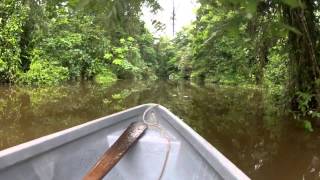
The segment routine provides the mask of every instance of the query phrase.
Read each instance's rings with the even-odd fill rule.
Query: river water
[[[308,133],[295,125],[291,119],[276,112],[275,107],[269,104],[264,94],[261,90],[249,88],[218,86],[201,86],[184,82],[154,81],[147,82],[119,81],[113,85],[107,87],[88,82],[66,84],[57,87],[37,88],[0,85],[0,150],[61,130],[116,112],[144,103],[157,103],[166,107],[181,118],[241,169],[252,179],[265,180],[285,180],[320,179],[320,132]]]

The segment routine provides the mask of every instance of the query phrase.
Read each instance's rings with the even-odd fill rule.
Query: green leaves
[[[9,1],[5,0],[0,2],[0,19],[1,17],[0,26],[0,82],[15,81],[20,69],[19,68],[21,60],[20,59],[20,55],[21,49],[20,44],[21,40],[21,36],[23,33],[23,25],[27,17],[29,11],[27,7],[23,6],[23,4],[19,1]]]
[[[7,69],[7,63],[0,59],[0,72],[4,73],[3,72]]]
[[[92,79],[96,77],[100,80],[112,74],[106,72],[106,68],[121,77],[143,77],[142,73],[153,73],[149,70],[148,65],[152,65],[156,61],[144,62],[156,56],[155,51],[153,46],[154,40],[151,34],[144,28],[143,23],[140,19],[142,7],[144,3],[155,10],[159,8],[157,1],[151,0],[129,0],[112,1],[90,0],[50,1],[43,3],[32,1],[22,1],[2,0],[0,6],[0,81],[11,82],[19,81],[28,84],[54,84],[69,79]],[[57,75],[61,72],[61,77]],[[51,74],[55,78],[50,78]]]
[[[291,26],[284,24],[279,25],[281,26],[285,29],[294,33],[298,35],[302,35],[302,33],[297,29]]]
[[[138,77],[138,78],[142,77],[140,76],[144,69],[148,69],[145,67],[147,66],[143,58],[142,60],[140,48],[134,38],[129,36],[130,37],[124,38],[120,38],[119,42],[119,46],[115,46],[110,48],[110,51],[108,51],[104,54],[104,58],[108,61],[106,62],[111,62],[116,72],[120,77],[133,78]]]
[[[131,63],[124,59],[120,59],[116,58],[117,59],[114,59],[112,63],[115,65],[116,65],[126,71],[131,70],[135,67],[131,64]]]
[[[311,132],[315,131],[314,130],[310,121],[305,120],[304,122],[303,120],[303,128],[308,131]]]
[[[309,92],[303,92],[299,91],[295,94],[298,96],[297,102],[298,100],[298,107],[301,112],[306,116],[309,111],[311,107],[309,106],[311,101],[313,97],[313,95]]]
[[[106,54],[105,52],[104,58],[108,61],[112,60],[113,56],[113,54],[108,52]]]
[[[100,84],[109,86],[110,85],[116,81],[117,79],[116,75],[109,69],[107,68],[102,68],[99,73],[94,77],[96,78],[94,78],[96,82]]]
[[[26,73],[22,74],[19,80],[20,83],[32,85],[55,85],[68,79],[69,75],[68,74],[68,69],[63,67],[54,65],[51,63],[46,61],[36,60],[31,63],[30,70]]]
[[[304,6],[301,1],[302,0],[282,0],[282,2],[292,7],[292,8],[303,7]]]

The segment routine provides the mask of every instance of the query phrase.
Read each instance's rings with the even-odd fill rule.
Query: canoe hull
[[[145,110],[156,105],[152,104],[146,104],[129,109],[125,111],[101,118],[66,130],[31,141],[8,149],[0,152],[0,179],[25,180],[34,180],[39,179],[51,180],[72,179],[76,180],[81,179],[97,160],[113,143],[130,123],[136,121],[141,121]],[[170,140],[170,147],[164,174],[162,179],[184,179],[200,180],[229,179],[227,180],[238,179],[244,180],[250,179],[218,151],[182,121],[165,108],[161,106],[156,106],[153,110],[160,124],[161,129],[164,129],[168,135]],[[168,142],[157,127],[150,127],[145,134],[139,141],[104,179],[121,180],[143,180],[158,179],[163,167],[168,149]]]

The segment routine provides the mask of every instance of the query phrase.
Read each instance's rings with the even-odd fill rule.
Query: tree
[[[316,2],[312,1],[302,0],[300,5],[296,7],[292,7],[287,5],[283,5],[283,14],[286,24],[295,29],[293,31],[289,31],[288,37],[289,53],[289,75],[290,73],[289,82],[289,95],[292,109],[306,111],[307,109],[315,109],[320,107],[320,81],[319,77],[320,73],[319,58],[319,54],[317,51],[319,36],[319,31],[316,25],[316,18],[315,14]],[[306,98],[306,94],[310,95]]]
[[[319,10],[319,4],[317,1],[299,0],[283,0],[273,1],[269,0],[257,1],[246,0],[242,1],[220,0],[200,0],[201,5],[198,11],[198,20],[196,29],[199,33],[195,37],[195,44],[204,44],[196,49],[195,57],[200,56],[202,61],[206,55],[210,60],[204,63],[198,62],[196,63],[205,64],[204,68],[211,66],[208,70],[203,70],[198,74],[206,76],[207,72],[211,71],[215,68],[214,72],[218,71],[217,67],[221,67],[221,65],[214,64],[210,66],[213,62],[217,62],[216,58],[211,58],[219,53],[217,49],[209,56],[210,49],[214,49],[218,42],[214,37],[222,39],[229,36],[226,34],[221,34],[217,27],[222,27],[224,32],[232,30],[234,34],[240,35],[240,41],[234,43],[236,48],[242,45],[249,48],[242,48],[234,54],[239,56],[242,52],[247,51],[254,56],[244,58],[249,58],[249,66],[255,78],[256,83],[261,84],[265,76],[264,74],[265,68],[269,61],[271,49],[277,49],[276,46],[280,46],[286,50],[278,53],[289,53],[289,63],[286,64],[289,77],[286,83],[288,87],[287,96],[291,110],[302,112],[305,116],[309,112],[315,117],[320,115],[311,113],[320,108],[320,84],[319,75],[320,71],[319,60],[319,52],[317,52],[319,45],[319,18],[316,14]],[[222,49],[226,50],[233,47],[230,46],[225,49],[221,43],[218,49]],[[223,11],[222,14],[209,15],[213,12]],[[248,37],[252,44],[243,44]],[[229,43],[237,38],[233,37],[225,42]],[[231,55],[232,59],[236,57],[229,53],[227,54]],[[229,56],[225,56],[221,59],[225,59]],[[242,27],[247,28],[244,32]],[[245,64],[245,61],[239,64]],[[285,39],[287,42],[283,43]]]
[[[115,77],[114,72],[120,77],[121,71],[112,63],[115,59],[108,61],[105,57],[108,52],[112,52],[115,58],[117,55],[116,49],[125,49],[124,56],[125,62],[130,62],[134,68],[128,70],[136,77],[153,77],[152,66],[156,65],[155,59],[154,39],[146,29],[140,18],[142,7],[145,3],[155,11],[160,8],[156,0],[109,1],[93,0],[53,0],[47,1],[25,0],[5,0],[0,2],[0,82],[32,84],[55,84],[63,81],[79,79],[83,80],[90,79],[111,79],[100,77],[105,76]],[[133,41],[126,41],[133,38]],[[148,75],[143,76],[143,72]],[[97,76],[101,78],[94,78]]]

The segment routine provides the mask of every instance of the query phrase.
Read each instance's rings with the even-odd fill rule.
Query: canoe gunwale
[[[199,155],[206,161],[216,170],[219,175],[225,179],[232,180],[250,180],[250,178],[246,175],[219,151],[209,143],[201,136],[185,123],[181,119],[171,112],[166,108],[162,106],[159,106],[159,109],[166,113],[160,113],[163,118],[168,120],[168,122],[172,127],[176,129],[179,134],[189,143],[190,143],[195,150],[198,151]]]

